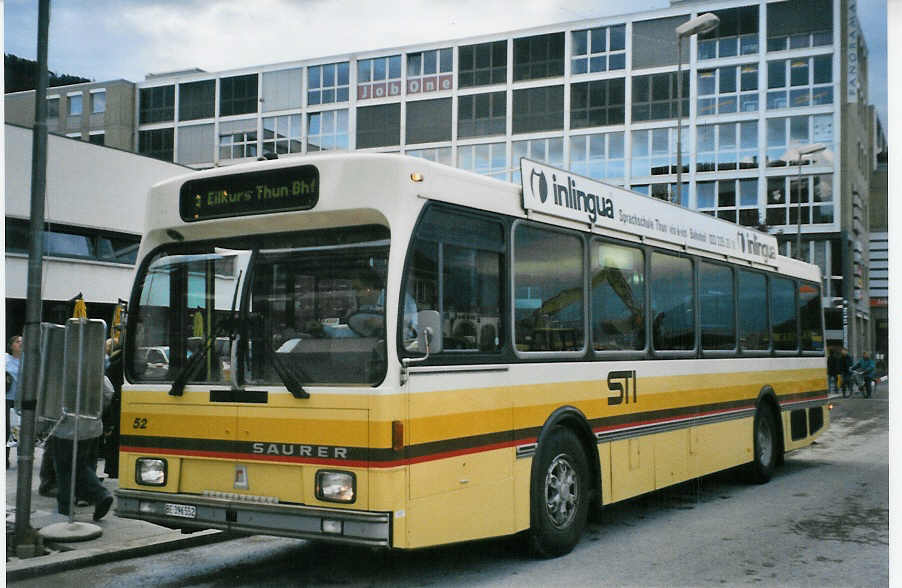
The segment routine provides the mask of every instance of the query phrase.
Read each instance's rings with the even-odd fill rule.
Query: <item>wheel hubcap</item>
[[[773,439],[771,430],[768,421],[764,418],[760,418],[758,423],[757,432],[758,452],[759,462],[766,467],[770,465],[773,452]]]
[[[571,523],[575,515],[579,496],[579,486],[575,470],[566,455],[562,454],[554,458],[547,471],[545,481],[546,511],[553,524],[558,527],[564,527]]]

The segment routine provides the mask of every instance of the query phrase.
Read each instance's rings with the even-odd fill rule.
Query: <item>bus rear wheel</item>
[[[753,429],[754,443],[754,457],[749,467],[750,478],[755,483],[762,484],[769,481],[774,471],[778,458],[779,443],[777,436],[777,428],[772,411],[766,406],[761,406],[756,412]]]
[[[573,431],[563,427],[555,427],[540,445],[534,466],[531,488],[531,526],[529,535],[532,552],[541,557],[556,557],[570,552],[578,542],[586,522],[590,491],[587,460],[581,445]]]

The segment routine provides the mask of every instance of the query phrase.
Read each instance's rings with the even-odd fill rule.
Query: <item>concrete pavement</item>
[[[63,543],[44,543],[45,554],[27,558],[11,557],[7,556],[6,565],[7,582],[84,566],[190,547],[230,539],[229,535],[213,530],[186,534],[147,522],[116,517],[114,507],[101,521],[92,521],[93,506],[75,507],[75,521],[99,525],[102,531],[100,537],[87,541]],[[43,452],[39,447],[35,449],[35,465],[32,480],[31,513],[30,518],[31,527],[37,530],[53,523],[68,523],[68,516],[58,514],[56,497],[42,497],[38,493],[39,478],[38,474]],[[11,467],[6,472],[7,554],[15,554],[13,530],[16,518],[16,499],[18,466],[15,447],[10,454]],[[118,487],[118,479],[106,479],[103,484],[113,493]]]

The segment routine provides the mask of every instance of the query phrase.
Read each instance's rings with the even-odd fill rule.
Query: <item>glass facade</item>
[[[833,32],[835,18],[829,0],[789,0],[775,4],[763,1],[714,11],[721,20],[717,28],[682,44],[682,105],[678,105],[675,28],[699,12],[688,4],[683,14],[637,20],[622,17],[555,29],[431,46],[416,46],[359,57],[351,55],[326,63],[314,61],[234,73],[150,81],[138,91],[138,143],[140,152],[202,168],[272,153],[282,157],[328,150],[372,149],[410,154],[518,184],[520,157],[528,157],[676,203],[676,117],[682,114],[682,185],[680,204],[744,226],[766,225],[791,235],[798,220],[826,232],[838,230],[840,202],[832,196],[839,166],[838,134],[833,128],[839,121],[841,42]],[[795,147],[820,142],[828,147],[812,161],[799,162],[787,160]],[[93,113],[100,99],[94,93],[89,108]],[[60,107],[68,114],[69,96]]]

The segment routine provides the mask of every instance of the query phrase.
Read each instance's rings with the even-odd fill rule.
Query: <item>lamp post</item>
[[[719,18],[712,13],[706,13],[687,21],[675,28],[678,44],[678,76],[677,80],[678,102],[677,147],[677,201],[682,206],[682,183],[681,179],[682,173],[681,141],[682,101],[682,39],[693,35],[707,32],[718,26]]]
[[[809,158],[815,154],[825,150],[827,146],[821,143],[815,143],[806,145],[798,146],[789,150],[784,156],[784,161],[796,161],[798,169],[797,190],[797,221],[796,244],[796,259],[802,259],[801,250],[801,223],[802,212],[801,191],[801,176],[803,160]]]

